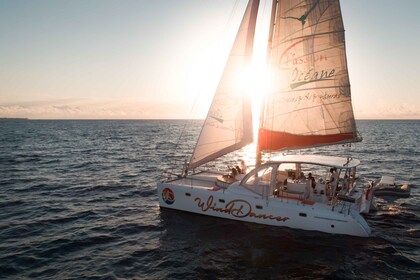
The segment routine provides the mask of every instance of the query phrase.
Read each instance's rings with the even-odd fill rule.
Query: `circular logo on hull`
[[[164,188],[162,192],[162,198],[165,203],[169,205],[172,205],[174,203],[175,199],[173,191],[169,188]]]

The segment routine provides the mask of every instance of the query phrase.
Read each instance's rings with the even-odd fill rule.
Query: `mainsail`
[[[251,0],[248,4],[238,32],[211,105],[196,146],[188,167],[191,169],[233,151],[241,148],[253,141],[251,106],[249,97],[241,92],[241,88],[237,86],[238,75],[251,63],[255,29],[259,3],[259,0]]]
[[[258,145],[260,150],[280,150],[302,148],[323,145],[359,141],[356,128],[351,101],[350,88],[345,49],[344,30],[340,7],[338,0],[280,0],[277,5],[273,36],[270,40],[270,67],[274,79],[272,92],[268,94],[259,131]]]

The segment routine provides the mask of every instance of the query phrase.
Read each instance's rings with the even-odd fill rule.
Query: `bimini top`
[[[286,155],[282,156],[276,157],[269,162],[288,163],[302,163],[319,165],[340,168],[352,168],[358,166],[360,163],[360,161],[356,159],[350,157],[348,158],[331,156],[317,155]]]

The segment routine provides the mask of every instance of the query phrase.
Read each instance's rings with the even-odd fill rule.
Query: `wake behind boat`
[[[202,165],[243,147],[253,142],[252,120],[250,99],[236,83],[238,77],[251,63],[259,0],[250,0],[248,5],[192,156],[185,165],[181,175],[158,184],[159,206],[163,207],[241,221],[365,237],[372,231],[360,213],[369,213],[372,197],[372,186],[363,187],[356,182],[356,168],[360,162],[350,157],[342,158],[312,155],[304,156],[288,156],[264,163],[261,159],[264,153],[362,141],[357,132],[352,108],[344,40],[344,29],[338,0],[273,0],[268,41],[268,58],[272,88],[263,101],[258,135],[256,168],[248,173],[238,176],[198,170]]]

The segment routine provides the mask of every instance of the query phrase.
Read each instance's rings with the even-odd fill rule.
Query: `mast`
[[[276,22],[276,15],[278,4],[278,0],[273,0],[272,3],[271,15],[270,22],[270,27],[269,31],[267,48],[266,61],[266,70],[270,62],[271,57],[272,41],[273,43],[274,30]],[[264,121],[265,103],[266,100],[262,100],[261,104],[259,120],[259,128],[262,127]],[[256,156],[256,162],[255,166],[257,167],[261,165],[262,161],[262,151],[261,151],[259,143],[257,143]]]

